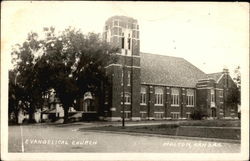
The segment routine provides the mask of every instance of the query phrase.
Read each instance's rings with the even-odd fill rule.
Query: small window
[[[121,86],[123,86],[123,82],[124,76],[123,71],[121,71]]]
[[[140,112],[140,117],[145,119],[147,117],[147,113],[143,111]]]
[[[131,38],[128,38],[128,50],[132,49],[131,48]]]
[[[124,118],[131,118],[131,111],[124,111]],[[123,111],[121,111],[121,115],[123,118]]]
[[[164,112],[155,112],[154,115],[155,118],[158,119],[162,119],[164,116]]]
[[[136,31],[134,29],[132,32],[132,38],[136,38]]]
[[[128,84],[126,85],[130,86],[131,84],[131,73],[132,72],[128,71]]]
[[[141,100],[140,102],[142,105],[146,105],[146,88],[145,87],[141,87]]]
[[[113,30],[113,35],[118,35],[119,33],[119,28],[118,27],[114,27]]]
[[[122,36],[122,30],[119,26],[118,31],[119,32],[118,35],[121,36]]]
[[[171,112],[171,118],[174,119],[179,119],[180,113],[178,112]]]
[[[107,105],[109,101],[109,93],[107,89],[106,88],[105,93],[104,103]]]
[[[191,118],[191,113],[190,112],[186,112],[186,118],[189,119]]]
[[[124,98],[124,103],[128,105],[132,104],[131,103],[131,97],[130,93],[125,93]],[[123,104],[123,92],[121,95],[121,104]]]
[[[220,90],[219,93],[219,97],[223,97],[223,91]]]
[[[211,89],[211,103],[214,103],[215,101],[215,93],[214,89]]]
[[[125,43],[124,45],[125,41],[125,38],[123,37],[122,36],[121,41],[122,45],[121,43],[122,49],[124,49]]]

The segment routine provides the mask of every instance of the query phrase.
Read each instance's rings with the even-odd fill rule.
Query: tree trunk
[[[35,111],[33,103],[32,104],[31,102],[30,107],[28,111],[29,115],[29,123],[35,123],[34,115],[34,111]]]
[[[64,123],[63,121],[64,124],[68,123],[68,113],[69,107],[68,106],[64,107],[63,105],[64,109]]]
[[[14,111],[15,119],[15,123],[18,124],[18,117],[19,111],[17,110]]]

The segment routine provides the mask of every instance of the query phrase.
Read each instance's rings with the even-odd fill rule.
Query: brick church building
[[[107,120],[112,121],[117,121],[122,119],[123,113],[123,102],[124,106],[125,118],[131,120],[158,119],[189,119],[192,113],[196,109],[201,110],[209,118],[237,118],[237,104],[229,104],[225,101],[230,89],[236,86],[229,74],[228,70],[224,68],[222,72],[210,74],[206,74],[202,71],[184,59],[182,58],[140,52],[140,35],[138,21],[132,18],[123,16],[113,16],[106,21],[104,29],[103,38],[108,42],[113,45],[120,47],[121,51],[118,55],[119,59],[117,63],[106,66],[106,72],[112,85],[106,87],[105,102],[103,107],[96,108],[98,115]]]
[[[168,119],[190,119],[192,112],[199,110],[205,117],[218,119],[225,118],[237,118],[238,111],[236,103],[229,103],[227,100],[236,86],[229,74],[228,69],[223,69],[223,71],[218,73],[206,74],[202,71],[184,59],[182,58],[140,52],[140,41],[139,26],[137,20],[129,17],[121,16],[115,16],[108,19],[105,24],[103,38],[112,45],[118,46],[121,50],[118,54],[118,62],[114,64],[110,64],[105,67],[108,78],[110,83],[104,87],[105,93],[102,99],[102,104],[99,103],[100,98],[93,96],[90,92],[86,92],[82,99],[78,100],[76,109],[71,110],[68,112],[79,115],[84,120],[93,120],[98,119],[112,121],[117,121],[122,120],[123,114],[127,120],[145,120]],[[61,117],[63,116],[63,109],[57,99],[50,100],[50,106],[46,114]],[[48,97],[52,99],[55,97]]]

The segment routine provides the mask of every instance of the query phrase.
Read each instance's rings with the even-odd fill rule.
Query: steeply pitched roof
[[[152,84],[158,84],[171,86],[190,87],[195,87],[199,79],[206,78],[206,74],[202,71],[187,61],[185,59],[176,57],[159,55],[146,53],[141,53],[141,83]]]
[[[207,78],[211,78],[215,80],[217,82],[220,78],[222,76],[223,72],[219,72],[217,73],[213,73],[207,74]]]

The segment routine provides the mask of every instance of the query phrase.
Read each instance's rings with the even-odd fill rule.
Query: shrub
[[[24,118],[22,122],[24,124],[28,124],[29,122],[30,121],[26,118]]]
[[[194,110],[190,116],[193,120],[200,120],[205,116],[203,115],[201,110]]]
[[[157,127],[159,128],[176,128],[180,126],[177,124],[162,124]]]
[[[238,118],[241,119],[241,112],[238,112]]]

